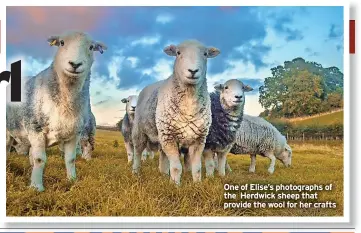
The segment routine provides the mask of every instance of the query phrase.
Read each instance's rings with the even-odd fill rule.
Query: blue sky
[[[119,100],[132,94],[138,94],[143,87],[156,81],[167,78],[171,73],[174,59],[163,53],[163,48],[170,44],[177,44],[186,39],[196,39],[208,46],[215,46],[221,50],[221,55],[208,61],[208,79],[209,91],[213,90],[214,83],[233,78],[239,78],[256,89],[246,96],[245,113],[257,116],[262,110],[258,100],[258,88],[266,77],[271,75],[270,68],[281,64],[285,61],[299,57],[322,64],[324,67],[335,66],[343,70],[343,7],[7,7],[7,63],[9,64],[19,58],[23,59],[23,75],[35,75],[49,65],[57,49],[47,45],[46,38],[52,35],[60,34],[68,30],[81,30],[87,32],[96,40],[104,42],[110,48],[103,55],[97,54],[93,65],[91,85],[91,104],[99,125],[114,125],[124,114],[124,105]]]

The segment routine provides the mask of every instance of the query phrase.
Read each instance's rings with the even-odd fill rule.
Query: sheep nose
[[[189,72],[193,75],[194,75],[200,70],[198,69],[194,70],[188,69]]]
[[[83,64],[81,63],[83,62],[77,63],[70,61],[69,60],[69,64],[75,69],[76,69]]]
[[[242,99],[242,96],[240,96],[236,95],[235,98],[238,99]]]
[[[135,106],[131,106],[133,111],[137,108]]]

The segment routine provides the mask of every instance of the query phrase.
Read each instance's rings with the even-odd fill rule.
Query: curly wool
[[[243,117],[243,108],[238,116],[233,116],[224,110],[221,104],[220,96],[220,92],[214,92],[210,94],[211,101],[212,123],[206,141],[205,148],[215,150],[222,150],[224,149],[235,141],[238,129],[240,127]]]
[[[236,142],[230,152],[233,154],[259,154],[264,156],[266,152],[273,151],[281,151],[287,145],[285,137],[271,124],[265,120],[259,117],[255,117],[247,115],[244,115],[243,120],[239,129],[237,133],[237,137]]]

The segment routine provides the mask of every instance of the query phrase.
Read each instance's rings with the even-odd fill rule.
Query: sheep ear
[[[243,88],[244,92],[249,92],[253,90],[253,88],[248,85],[243,85]]]
[[[123,98],[121,101],[122,103],[126,103],[127,102],[127,98]]]
[[[163,51],[168,55],[171,56],[176,56],[177,48],[175,45],[172,45],[165,47]]]
[[[215,90],[220,91],[222,91],[224,86],[222,85],[224,84],[218,84],[214,85]]]
[[[220,54],[220,50],[214,47],[210,47],[209,49],[208,47],[208,51],[207,55],[208,53],[207,57],[209,58],[213,58]]]
[[[60,45],[60,41],[59,36],[51,36],[47,39],[47,43],[48,42],[50,46],[58,46]]]
[[[93,52],[94,51],[99,51],[102,55],[105,49],[106,50],[107,50],[107,46],[103,43],[98,41],[93,42],[94,44]]]

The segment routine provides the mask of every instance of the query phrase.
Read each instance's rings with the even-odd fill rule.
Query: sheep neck
[[[133,125],[133,121],[134,121],[135,114],[130,114],[128,113],[126,114],[129,121],[130,125]]]
[[[203,78],[203,81],[195,85],[185,84],[176,76],[173,80],[173,88],[172,95],[174,100],[174,104],[179,107],[178,108],[181,114],[185,115],[194,116],[203,108],[206,102],[203,98],[208,97],[207,82],[206,78]]]
[[[63,111],[65,113],[73,115],[78,113],[81,109],[85,107],[86,103],[82,101],[87,94],[89,94],[90,76],[90,72],[86,74],[86,78],[82,77],[78,77],[74,78],[73,77],[69,77],[62,72],[56,72],[53,66],[53,70],[55,74],[54,78],[55,86],[57,86],[58,92],[56,98],[58,105]]]

